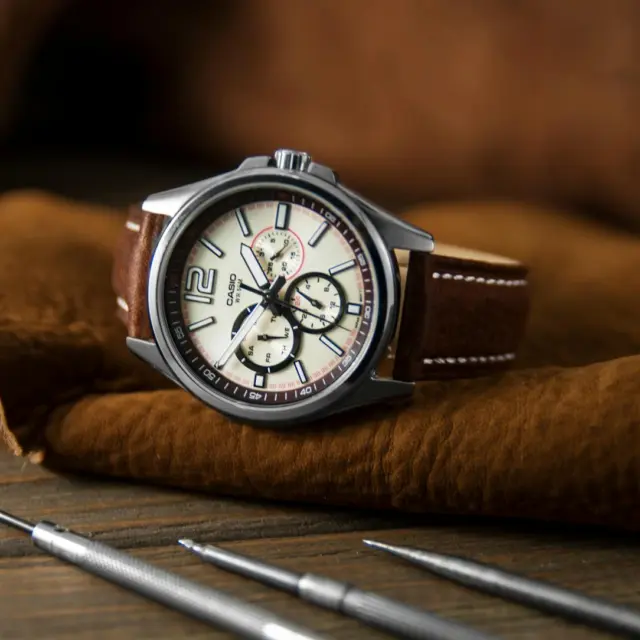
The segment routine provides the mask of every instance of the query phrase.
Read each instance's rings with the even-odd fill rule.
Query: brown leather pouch
[[[471,380],[420,383],[407,406],[369,409],[294,431],[276,432],[233,423],[162,379],[125,350],[125,330],[117,319],[110,282],[112,254],[125,219],[121,213],[33,193],[5,195],[0,203],[0,396],[5,411],[0,417],[2,437],[12,451],[59,469],[87,471],[211,491],[220,494],[415,511],[475,513],[601,523],[640,528],[640,239],[558,212],[527,208],[516,204],[425,207],[408,212],[408,219],[429,229],[440,240],[511,256],[531,266],[532,309],[526,340],[512,371]]]

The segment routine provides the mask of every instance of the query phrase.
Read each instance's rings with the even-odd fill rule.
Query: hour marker
[[[193,294],[185,294],[184,299],[189,301],[208,304],[212,304],[213,300],[210,296],[206,296]]]
[[[277,207],[275,226],[276,229],[288,229],[288,222],[290,207],[290,205],[286,203],[279,203]]]
[[[256,373],[254,379],[254,386],[258,388],[264,388],[265,386],[265,378],[264,374]]]
[[[212,317],[208,317],[201,320],[193,323],[188,326],[187,329],[192,332],[200,329],[215,323],[215,319]]]
[[[361,313],[361,306],[360,304],[352,303],[348,303],[347,305],[346,312],[347,314],[356,315],[360,315]]]
[[[308,245],[312,247],[315,247],[328,228],[328,221],[323,221],[318,227],[313,234],[309,240]]]
[[[222,250],[217,246],[207,239],[208,238],[202,237],[204,238],[200,238],[200,243],[215,255],[218,257],[222,257],[224,254]]]
[[[356,265],[355,259],[351,259],[351,260],[344,262],[334,266],[329,269],[329,274],[336,275],[351,268]]]
[[[329,338],[325,335],[323,333],[320,337],[320,342],[326,346],[339,356],[344,356],[344,351]]]
[[[306,383],[308,379],[303,365],[301,361],[297,359],[294,363],[294,366],[296,370],[299,379],[301,383]]]
[[[209,269],[205,272],[203,268],[196,266],[192,266],[188,269],[185,283],[185,287],[188,291],[192,291],[195,289],[198,293],[205,294],[213,294],[214,290],[216,275],[216,269]]]
[[[251,232],[247,222],[246,218],[242,209],[237,209],[235,215],[240,228],[242,233],[244,237],[251,235]]]

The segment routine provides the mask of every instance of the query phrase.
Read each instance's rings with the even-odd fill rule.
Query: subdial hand
[[[259,334],[261,335],[256,336],[258,341],[268,341],[278,339],[285,339],[288,337],[283,335],[282,336],[263,334]]]
[[[285,307],[292,310],[307,314],[307,315],[315,318],[327,324],[331,324],[332,321],[322,317],[309,311],[293,305],[283,300],[276,298],[271,301],[274,305]],[[245,284],[246,283],[241,283],[240,288],[261,296],[265,298],[265,292]],[[335,326],[344,330],[349,331],[351,330],[337,323]]]
[[[313,307],[318,309],[322,309],[324,306],[321,302],[317,300],[312,298],[306,294],[298,288],[296,288],[297,293],[298,293],[310,303]]]
[[[274,260],[280,257],[286,248],[288,244],[289,243],[285,243],[276,253],[272,254],[271,259],[272,260]]]

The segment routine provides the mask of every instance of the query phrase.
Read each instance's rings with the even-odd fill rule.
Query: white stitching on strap
[[[497,363],[510,361],[515,359],[515,353],[508,353],[504,354],[481,356],[450,357],[426,358],[422,360],[425,365],[434,365],[451,364],[449,365],[462,364],[491,363]]]
[[[454,280],[468,282],[474,282],[482,284],[497,286],[526,286],[529,282],[525,279],[503,279],[487,278],[480,276],[466,276],[459,274],[434,272],[431,276],[435,279]]]
[[[126,220],[125,227],[129,230],[135,232],[140,232],[141,226],[140,228],[140,224],[137,223],[130,220]]]
[[[129,307],[126,301],[121,297],[117,297],[116,302],[117,300],[117,305],[126,312],[129,312]]]

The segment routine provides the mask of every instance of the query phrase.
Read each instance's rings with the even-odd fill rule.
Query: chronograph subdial
[[[260,232],[253,241],[252,247],[266,274],[270,281],[281,275],[288,279],[292,278],[299,272],[304,260],[304,251],[303,244],[295,233],[289,229],[281,229],[270,227]]]
[[[300,276],[291,283],[286,294],[285,302],[297,308],[291,312],[295,320],[306,333],[323,333],[335,327],[339,322],[345,310],[346,300],[344,290],[336,279],[322,272],[311,272]]]
[[[241,363],[251,370],[261,374],[274,373],[282,370],[291,365],[300,348],[300,332],[294,322],[288,316],[288,311],[275,315],[270,311],[266,311],[239,346],[236,352],[236,356]],[[242,311],[235,320],[231,335],[232,339],[256,305],[251,305]]]

